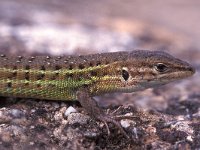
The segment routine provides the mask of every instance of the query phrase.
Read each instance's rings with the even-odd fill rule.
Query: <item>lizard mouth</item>
[[[191,76],[195,73],[195,69],[193,68],[189,68],[188,70],[180,71],[173,72],[167,75],[162,75],[155,80],[160,80],[160,82],[167,83],[172,81],[179,80],[190,77]]]
[[[181,70],[176,72],[171,73],[170,77],[171,76],[172,79],[174,76],[174,79],[181,79],[186,78],[191,76],[195,73],[195,69],[193,67],[189,66],[189,67],[183,69],[179,69]]]
[[[191,75],[195,74],[196,71],[194,67],[189,67],[186,72],[187,72],[188,76],[192,76]]]

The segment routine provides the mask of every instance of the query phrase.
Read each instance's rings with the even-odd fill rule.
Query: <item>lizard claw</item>
[[[110,130],[108,124],[109,123],[115,124],[113,125],[118,128],[123,135],[127,138],[129,138],[129,137],[122,127],[118,121],[116,121],[115,116],[112,117],[108,115],[104,114],[102,117],[102,115],[97,117],[98,120],[103,122],[107,129],[108,136],[109,134],[110,136]]]

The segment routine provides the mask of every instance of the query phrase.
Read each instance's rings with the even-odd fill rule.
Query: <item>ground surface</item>
[[[153,2],[145,1],[122,1],[114,0],[101,2],[87,1],[50,1],[44,0],[38,1],[12,0],[0,0],[0,52],[12,55],[36,55],[83,54],[110,51],[140,49],[155,49],[164,50],[182,59],[186,60],[195,66],[197,72],[193,77],[158,88],[130,94],[118,94],[106,95],[95,98],[108,114],[119,108],[118,115],[132,115],[134,119],[121,121],[122,125],[130,137],[129,141],[110,123],[111,135],[107,136],[107,131],[103,123],[96,121],[83,112],[67,113],[72,109],[70,106],[77,108],[81,107],[77,102],[63,102],[28,99],[10,98],[0,97],[0,149],[200,149],[200,82],[199,77],[200,65],[199,24],[199,2],[194,0],[190,1],[173,1],[161,2],[157,0]]]

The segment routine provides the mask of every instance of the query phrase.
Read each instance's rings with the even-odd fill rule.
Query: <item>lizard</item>
[[[27,57],[23,56],[8,56],[4,54],[0,54],[0,96],[18,97],[25,98],[32,98],[52,100],[60,100],[64,101],[73,100],[78,100],[82,106],[89,115],[97,120],[101,121],[105,124],[109,134],[110,134],[107,122],[113,123],[127,138],[128,136],[121,126],[116,117],[105,113],[98,105],[93,97],[107,93],[120,92],[133,92],[147,89],[157,87],[164,84],[191,76],[195,73],[195,69],[188,63],[174,57],[166,52],[160,51],[136,50],[131,51],[126,51],[85,55],[73,56],[31,56]]]

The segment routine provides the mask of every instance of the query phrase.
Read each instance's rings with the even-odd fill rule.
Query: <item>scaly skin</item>
[[[193,67],[187,63],[172,56],[166,53],[158,51],[154,51],[136,50],[137,51],[125,52],[120,52],[97,54],[78,56],[53,57],[47,56],[25,57],[20,56],[14,57],[10,56],[0,55],[0,95],[5,96],[29,98],[47,99],[52,100],[79,100],[84,108],[90,107],[92,110],[87,110],[90,115],[105,122],[109,122],[112,118],[103,114],[100,109],[92,101],[92,96],[99,95],[106,93],[117,92],[131,92],[161,85],[176,80],[191,76],[195,71]],[[99,111],[96,115],[94,111],[91,107],[94,107],[96,112]],[[111,121],[115,124],[117,122]],[[87,99],[83,99],[84,96]]]

